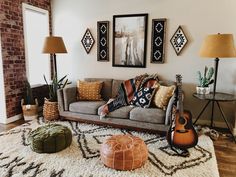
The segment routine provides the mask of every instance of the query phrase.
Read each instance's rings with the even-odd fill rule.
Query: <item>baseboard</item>
[[[13,116],[2,121],[0,121],[0,123],[4,124],[8,124],[16,121],[23,118],[23,115],[22,114],[18,114],[18,115]],[[42,113],[43,107],[44,106],[39,106],[38,108],[38,112],[41,113]]]
[[[223,128],[227,128],[227,126],[225,122],[218,121],[214,121],[214,126],[217,127]],[[200,119],[197,121],[197,124],[204,125],[210,125],[210,120],[206,120]],[[232,126],[233,133],[236,137],[236,127],[233,127],[232,123],[231,125],[230,123],[231,128]],[[194,123],[194,120],[193,121]]]
[[[17,114],[19,115],[16,115],[6,119],[4,123],[3,121],[4,124],[8,124],[23,118],[22,114]]]
[[[214,121],[213,126],[223,128],[227,128],[227,124],[226,126],[225,122],[218,121]],[[211,121],[209,120],[199,119],[197,122],[197,124],[204,125],[210,125]],[[194,123],[194,120],[193,121]]]

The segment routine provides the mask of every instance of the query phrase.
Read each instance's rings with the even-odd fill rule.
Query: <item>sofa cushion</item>
[[[107,116],[107,117],[120,118],[125,119],[129,119],[130,111],[135,107],[129,106],[126,106],[122,107],[114,111],[110,112]]]
[[[94,82],[90,82],[82,81],[79,80],[80,81],[77,81],[78,98],[78,100],[91,101],[98,101],[102,100],[101,97],[101,91],[103,84],[103,82],[98,81]]]
[[[69,111],[74,112],[85,114],[88,114],[97,115],[98,108],[106,103],[105,101],[79,101],[77,102],[71,103],[69,106]]]
[[[136,107],[130,111],[130,119],[133,120],[144,122],[153,123],[159,123],[163,124],[165,119],[165,111],[161,110],[163,109],[153,108],[146,108]]]
[[[164,80],[157,82],[161,85],[165,86],[169,86],[176,85],[176,82],[167,80]]]
[[[120,87],[124,80],[116,80],[114,79],[112,83],[112,98],[115,98],[117,95]]]
[[[103,100],[108,101],[110,97],[111,99],[112,95],[112,81],[113,79],[97,78],[86,78],[83,80],[90,82],[99,81],[103,82],[103,86],[101,90],[101,93]]]

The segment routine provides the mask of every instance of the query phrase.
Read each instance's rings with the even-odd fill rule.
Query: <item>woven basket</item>
[[[52,102],[45,98],[43,109],[43,115],[45,119],[50,121],[53,120],[57,119],[59,118],[58,103],[59,102]]]
[[[24,120],[29,121],[27,120],[32,120],[38,117],[38,101],[39,100],[35,99],[35,105],[24,105],[24,99],[22,99],[21,102],[22,109],[24,118]]]

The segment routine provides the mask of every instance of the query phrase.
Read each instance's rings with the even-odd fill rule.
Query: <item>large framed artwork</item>
[[[97,55],[97,61],[109,61],[109,21],[98,21],[97,24]]]
[[[165,55],[165,43],[166,25],[166,19],[164,18],[160,18],[162,19],[153,19],[152,22],[152,35],[151,40],[152,38],[151,47],[151,63],[164,63]]]
[[[146,66],[146,52],[147,34],[147,30],[148,14],[130,14],[128,15],[114,15],[113,18],[113,56],[112,65],[115,67],[132,67],[145,68]]]

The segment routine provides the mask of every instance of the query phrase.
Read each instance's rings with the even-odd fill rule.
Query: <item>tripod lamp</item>
[[[53,77],[56,77],[57,79],[57,72],[56,55],[58,53],[67,53],[67,51],[63,41],[62,37],[54,36],[49,36],[45,38],[44,46],[43,49],[43,53],[46,53],[51,55],[53,59]]]

